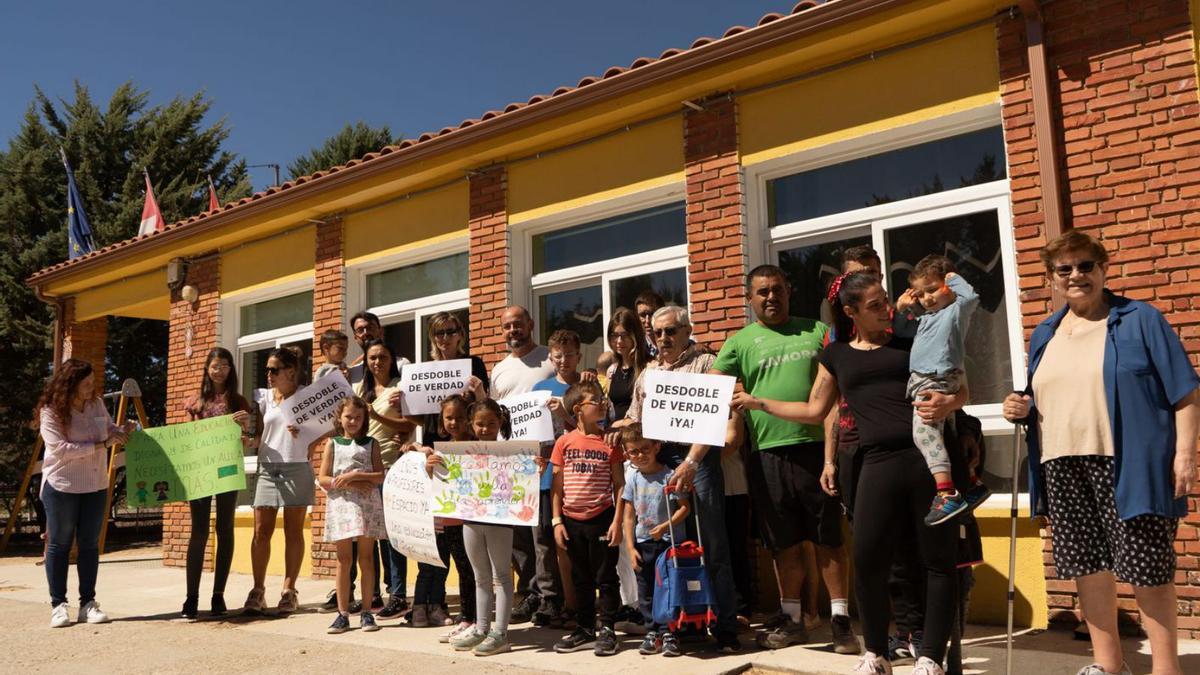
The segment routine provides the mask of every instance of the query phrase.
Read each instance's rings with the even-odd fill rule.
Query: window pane
[[[368,275],[367,280],[368,306],[375,307],[468,288],[468,271],[469,257],[467,252],[456,254],[387,271]]]
[[[415,321],[411,319],[384,326],[384,341],[394,352],[396,356],[405,358],[412,362],[416,363],[416,341],[414,331]]]
[[[273,346],[259,350],[243,352],[241,368],[238,374],[242,388],[242,393],[251,403],[255,402],[254,389],[265,389],[267,385],[266,363]]]
[[[606,349],[603,338],[604,334],[602,296],[602,290],[599,285],[563,291],[542,294],[538,297],[540,343],[545,345],[548,338],[556,329],[568,329],[574,331],[580,335],[582,357],[579,368],[593,367],[599,355]]]
[[[843,252],[850,247],[871,244],[871,236],[861,236],[835,241],[797,247],[779,251],[779,265],[786,273],[792,290],[790,300],[790,312],[792,316],[817,319],[831,326],[833,318],[827,298],[828,289],[834,278],[840,274]]]
[[[430,321],[436,313],[422,316],[421,327],[419,338],[421,361],[429,360],[432,347],[429,341],[428,333]],[[449,313],[456,316],[463,330],[462,340],[463,350],[468,352],[470,343],[469,334],[469,310],[466,308],[455,310],[451,310]]]
[[[769,226],[794,222],[894,201],[1002,179],[1006,177],[1006,162],[1001,127],[993,127],[795,174],[768,182]]]
[[[636,297],[645,290],[651,290],[659,294],[667,304],[675,304],[685,308],[688,306],[686,271],[682,268],[678,268],[621,278],[610,283],[610,301],[612,310],[623,307],[633,310]]]
[[[545,233],[533,236],[533,272],[538,273],[552,271],[686,243],[685,207],[681,202]]]
[[[1000,243],[1000,229],[996,211],[987,211],[885,231],[886,253],[885,257],[889,278],[889,289],[894,301],[909,285],[908,275],[918,261],[926,255],[935,253],[947,256],[980,296],[980,305],[972,317],[965,342],[966,360],[965,367],[973,404],[999,403],[1012,389],[1012,370],[1007,309],[1007,303],[1014,301],[1006,296]]]
[[[312,321],[313,301],[313,291],[308,291],[241,307],[240,316],[239,337],[298,324],[308,323]]]

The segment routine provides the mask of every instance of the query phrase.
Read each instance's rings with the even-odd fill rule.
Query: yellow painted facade
[[[986,19],[998,8],[993,0],[920,0],[881,15],[696,71],[594,106],[541,121],[484,142],[432,156],[294,199],[230,222],[169,249],[146,244],[140,256],[57,281],[45,290],[52,295],[76,295],[81,319],[110,314],[166,318],[165,263],[171,258],[221,250],[221,295],[242,294],[313,275],[315,226],[305,221],[343,214],[345,263],[352,268],[467,236],[469,197],[465,171],[518,158],[508,166],[508,219],[514,225],[654,188],[683,182],[683,126],[681,113],[644,125],[640,121],[680,110],[681,102],[725,91],[743,92]],[[999,103],[1000,98],[995,28],[983,25],[814,77],[737,96],[742,163],[749,166],[867,134]],[[995,624],[1004,620],[1008,546],[1008,510],[980,511],[986,563],[977,568],[978,585],[972,599],[971,619]],[[1018,546],[1018,624],[1044,627],[1048,621],[1041,541],[1037,528],[1022,516]],[[234,570],[249,571],[251,513],[238,513]],[[282,524],[275,535],[271,573],[282,573]],[[306,555],[302,573],[307,575],[311,564]],[[589,137],[596,141],[564,148]]]
[[[251,557],[250,552],[254,527],[254,514],[250,509],[238,511],[235,516],[235,530],[234,557],[231,569],[236,572],[248,574],[252,573]],[[271,558],[266,572],[270,575],[284,575],[284,564],[285,540],[283,529],[283,516],[281,511],[277,516],[276,527],[271,540]],[[309,551],[311,547],[311,520],[306,516],[304,526],[304,551]],[[299,574],[303,576],[310,576],[312,571],[311,556],[304,555]],[[215,537],[210,537],[210,547],[215,545]],[[267,602],[272,602],[269,596]]]

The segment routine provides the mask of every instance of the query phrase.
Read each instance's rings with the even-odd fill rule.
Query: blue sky
[[[518,0],[418,2],[213,0],[185,3],[118,1],[64,2],[41,0],[6,4],[0,11],[0,141],[5,145],[18,128],[36,83],[52,97],[70,97],[74,79],[83,82],[102,105],[119,84],[127,80],[150,92],[152,104],[204,90],[213,101],[212,120],[225,118],[233,130],[226,147],[253,163],[286,163],[352,121],[389,125],[394,134],[413,137],[551,90],[643,56],[656,56],[669,47],[687,47],[696,36],[718,37],[729,25],[753,25],[765,12],[789,13],[793,0],[608,0],[601,2]],[[256,190],[274,182],[269,168],[251,171]]]

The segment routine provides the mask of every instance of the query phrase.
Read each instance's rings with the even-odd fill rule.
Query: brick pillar
[[[737,106],[730,96],[721,95],[702,101],[703,111],[686,109],[684,127],[686,200],[686,223],[689,265],[689,292],[695,339],[716,349],[731,335],[746,325],[748,316],[744,280],[748,265],[745,214],[744,178],[738,152]]]
[[[346,330],[344,325],[345,305],[345,276],[343,238],[344,225],[339,216],[318,225],[316,229],[315,279],[313,317],[313,355],[320,355],[320,335],[327,330]],[[336,576],[336,546],[324,541],[325,493],[317,489],[315,503],[311,510],[312,557],[312,576],[318,578],[330,578]],[[317,452],[313,458],[314,471],[319,471],[323,453]],[[314,373],[323,361],[319,358],[313,358]]]
[[[220,258],[215,254],[190,263],[187,272],[187,284],[198,289],[200,298],[193,304],[181,298],[178,290],[170,296],[168,371],[166,406],[167,424],[183,423],[188,420],[184,407],[189,399],[199,393],[207,351],[218,345]],[[187,503],[171,503],[163,507],[163,539],[162,550],[164,565],[181,567],[185,565],[187,544],[190,531],[189,509]],[[216,538],[210,536],[210,548],[206,555],[206,564],[211,565],[211,544]]]
[[[1180,333],[1194,364],[1200,363],[1200,119],[1200,99],[1197,95],[1195,38],[1187,0],[1125,0],[1100,4],[1084,0],[1058,0],[1043,7],[1052,104],[1056,112],[1054,141],[1059,150],[1066,224],[1100,238],[1111,256],[1108,287],[1118,293],[1154,304]],[[999,20],[997,29],[1003,110],[1024,321],[1027,335],[1047,314],[1051,297],[1037,252],[1046,242],[1041,197],[1023,18]],[[1189,516],[1181,523],[1176,540],[1180,636],[1200,638],[1200,504],[1193,493]],[[1044,556],[1051,617],[1074,621],[1078,604],[1074,582],[1057,578],[1046,528]],[[1118,584],[1120,610],[1136,620],[1137,612],[1130,585]]]
[[[499,313],[512,302],[510,247],[506,201],[507,187],[506,167],[498,166],[482,170],[472,175],[470,179],[469,235],[470,259],[469,284],[470,306],[470,337],[472,354],[480,357],[489,368],[507,353],[498,325]]]
[[[107,316],[85,321],[75,321],[75,298],[67,298],[64,312],[63,359],[74,358],[86,361],[92,364],[97,384],[102,387],[105,380],[105,356],[107,341]]]

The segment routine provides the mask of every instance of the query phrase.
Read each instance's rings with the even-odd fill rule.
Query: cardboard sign
[[[554,427],[551,410],[546,406],[552,395],[547,391],[534,391],[524,394],[517,395],[498,401],[508,409],[511,416],[512,431],[511,440],[529,440],[543,442],[551,442],[555,440]]]
[[[656,369],[643,372],[644,400],[641,415],[645,438],[688,444],[695,443],[713,446],[725,445],[726,429],[735,378],[730,376],[686,373]]]
[[[333,424],[338,402],[343,399],[354,395],[350,385],[339,371],[332,371],[294,394],[291,399],[291,403],[285,412],[291,424],[300,430],[300,434],[296,441],[298,447],[307,447],[323,435],[333,430]]]
[[[242,439],[242,428],[228,415],[184,423],[136,431],[131,434],[125,448],[126,464],[127,500],[131,505],[143,507],[178,501],[185,501],[246,488]]]
[[[418,452],[407,452],[397,461],[387,473],[383,487],[384,516],[389,541],[394,549],[404,554],[407,558],[439,567],[445,567],[438,553],[433,515],[430,510],[430,479],[425,469],[425,454]]]
[[[434,450],[443,457],[445,466],[434,470],[429,506],[434,515],[476,522],[528,526],[537,524],[540,504],[539,474],[535,459],[541,446],[537,441],[437,442]]]
[[[451,395],[461,393],[465,390],[471,374],[471,359],[454,359],[406,365],[401,372],[399,387],[403,393],[403,415],[415,415],[439,413],[441,401]]]

